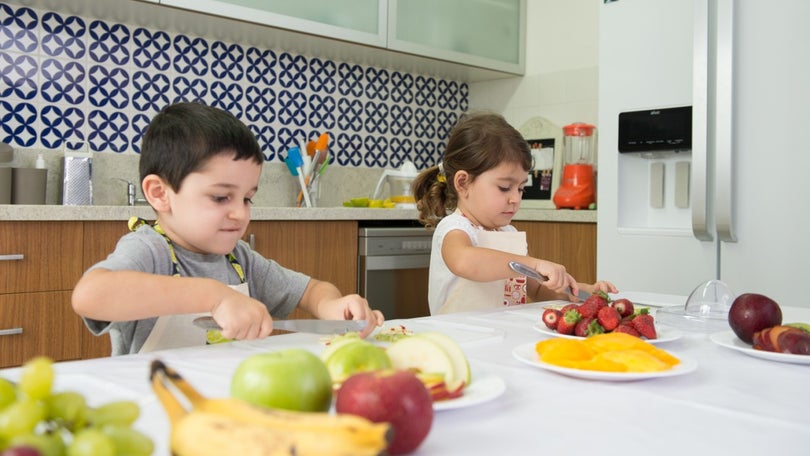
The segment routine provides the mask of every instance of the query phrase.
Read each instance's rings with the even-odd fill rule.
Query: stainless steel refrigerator
[[[727,283],[733,293],[758,292],[786,305],[810,307],[810,264],[810,61],[810,3],[805,0],[743,1],[721,0],[604,0],[600,5],[598,223],[597,276],[614,281],[621,290],[687,295],[701,283],[717,278]]]

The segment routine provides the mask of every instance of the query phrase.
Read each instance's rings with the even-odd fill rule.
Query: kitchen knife
[[[548,277],[541,274],[535,270],[523,264],[514,261],[510,261],[509,265],[512,270],[518,273],[534,279],[541,283],[547,281]],[[591,294],[583,290],[580,290],[576,297],[582,301],[585,301]],[[570,287],[568,290],[569,294],[571,293]]]
[[[360,331],[367,326],[367,320],[331,320],[309,319],[294,319],[290,320],[273,320],[273,329],[297,332],[321,334],[340,334],[351,331]],[[221,330],[221,328],[211,316],[197,317],[193,321],[194,325],[207,330]]]

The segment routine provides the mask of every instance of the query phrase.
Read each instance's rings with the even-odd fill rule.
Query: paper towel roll
[[[12,168],[12,190],[11,194],[12,204],[21,204],[40,205],[45,204],[46,198],[47,174],[47,169],[25,168]]]

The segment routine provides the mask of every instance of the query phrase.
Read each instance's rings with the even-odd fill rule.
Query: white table
[[[678,356],[699,362],[698,370],[681,376],[622,383],[574,379],[517,362],[511,355],[513,347],[545,338],[532,328],[539,320],[540,304],[531,304],[516,310],[466,313],[403,321],[414,331],[441,330],[459,340],[472,364],[474,375],[496,375],[506,382],[506,391],[498,398],[478,405],[437,412],[430,435],[415,454],[426,455],[516,454],[631,455],[810,455],[810,365],[789,364],[758,359],[714,344],[705,333],[685,333],[683,338],[659,346]],[[158,357],[177,370],[205,395],[228,396],[230,377],[241,360],[254,353],[298,346],[319,353],[324,348],[317,335],[290,334],[261,340],[83,361],[58,363],[56,389],[81,391],[93,405],[119,399],[135,399],[141,406],[142,414],[135,426],[149,434],[156,443],[156,455],[168,455],[169,423],[147,380],[150,361]],[[784,308],[785,321],[810,321],[810,309]],[[0,370],[0,376],[15,380],[20,369]]]

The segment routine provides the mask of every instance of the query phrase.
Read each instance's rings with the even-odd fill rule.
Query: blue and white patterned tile
[[[0,93],[0,99],[6,99],[12,97],[23,100],[36,100],[38,94],[39,82],[39,64],[35,56],[13,52],[0,51]]]
[[[0,3],[0,50],[13,52],[34,53],[39,45],[39,15],[34,9],[26,7],[15,8],[4,3]]]
[[[49,104],[42,109],[39,114],[39,120],[42,128],[39,132],[39,141],[42,147],[49,149],[60,150],[64,148],[68,142],[84,142],[86,138],[85,133],[85,114],[80,108],[71,104],[61,103]]]
[[[35,105],[29,100],[16,99],[10,97],[5,99],[0,99],[0,141],[24,147],[35,147],[39,145],[38,140],[39,123],[38,120],[38,111]]]
[[[247,124],[257,137],[267,161],[281,161],[287,149],[303,140],[315,140],[323,132],[330,133],[330,152],[339,166],[397,167],[408,158],[420,168],[434,164],[442,154],[446,135],[468,106],[469,88],[465,83],[395,70],[259,48],[96,19],[0,3],[0,100],[7,104],[7,121],[0,132],[19,146],[65,147],[81,148],[85,142],[91,151],[139,152],[141,138],[150,119],[167,104],[179,101],[198,101],[228,110]]]
[[[43,54],[52,57],[79,60],[85,58],[87,51],[86,37],[88,33],[87,24],[84,19],[78,16],[67,15],[51,12],[46,12],[41,19],[42,32],[41,47]]]

